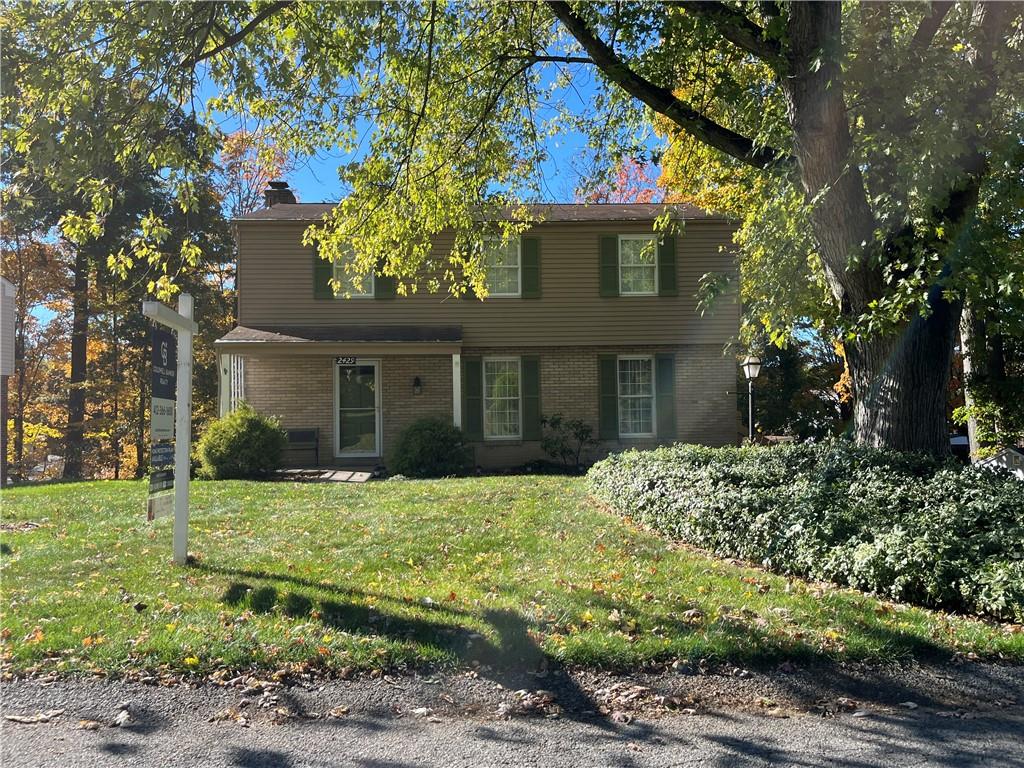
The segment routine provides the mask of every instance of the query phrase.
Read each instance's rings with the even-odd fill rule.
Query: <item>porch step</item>
[[[368,481],[372,477],[372,473],[366,470],[333,468],[295,468],[279,470],[273,474],[273,480],[295,482],[338,482],[361,483]]]

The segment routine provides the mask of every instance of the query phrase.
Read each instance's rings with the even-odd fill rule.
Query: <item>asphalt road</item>
[[[342,682],[256,692],[210,686],[172,687],[92,681],[41,683],[23,680],[0,685],[3,716],[0,762],[5,768],[53,766],[231,766],[236,768],[358,766],[365,768],[403,768],[409,766],[763,766],[1015,766],[1024,767],[1024,698],[1017,671],[1008,677],[999,669],[966,700],[929,696],[923,684],[913,706],[900,705],[887,696],[833,699],[822,708],[820,692],[788,696],[774,680],[721,680],[706,684],[692,677],[679,685],[705,685],[690,715],[657,707],[601,714],[591,710],[567,709],[508,715],[501,705],[519,695],[484,681],[406,679]],[[63,710],[47,722],[24,724],[6,720],[6,715],[30,716],[49,710]],[[608,682],[589,692],[593,701],[600,701]],[[613,683],[628,692],[631,683]],[[960,680],[950,690],[964,691]],[[780,700],[766,700],[765,690]]]
[[[243,727],[193,722],[186,716],[149,730],[144,726],[90,732],[52,724],[4,728],[3,766],[232,766],[238,768],[356,766],[382,768],[413,766],[861,766],[924,765],[947,766],[1024,766],[1024,720],[963,720],[933,728],[914,716],[823,720],[807,716],[782,720],[747,714],[732,716],[687,716],[608,727],[562,720],[536,720],[486,723],[462,720],[395,719],[370,716],[296,724]]]

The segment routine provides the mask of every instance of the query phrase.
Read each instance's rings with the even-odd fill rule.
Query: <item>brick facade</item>
[[[736,442],[737,429],[735,360],[718,345],[628,347],[464,348],[463,356],[514,355],[539,355],[542,414],[584,419],[598,429],[598,356],[602,354],[652,354],[669,351],[676,353],[675,380],[677,440],[719,446]],[[335,459],[334,437],[336,407],[333,356],[266,357],[246,355],[244,397],[260,412],[278,417],[286,428],[320,428],[320,463],[379,463],[375,460]],[[380,356],[380,377],[384,460],[402,429],[419,418],[434,416],[447,420],[453,419],[452,364],[450,355]],[[477,464],[487,467],[513,466],[544,457],[538,442],[474,443]],[[594,457],[629,447],[649,447],[658,443],[652,440],[603,441]],[[421,380],[421,394],[413,394],[414,378]]]

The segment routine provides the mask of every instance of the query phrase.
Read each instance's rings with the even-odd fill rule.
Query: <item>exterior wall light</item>
[[[413,380],[413,395],[420,395],[422,392],[423,386],[421,378],[417,375]]]

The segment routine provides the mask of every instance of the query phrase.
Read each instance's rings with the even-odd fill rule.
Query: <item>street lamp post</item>
[[[760,373],[761,365],[761,359],[755,356],[749,355],[743,361],[741,365],[748,383],[748,438],[752,443],[754,435],[754,414],[753,391],[753,383]]]

